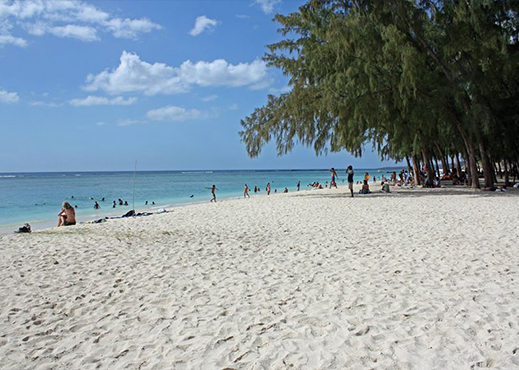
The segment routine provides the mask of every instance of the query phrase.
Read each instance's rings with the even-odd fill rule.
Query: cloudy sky
[[[32,0],[0,0],[0,172],[107,170],[129,170],[137,159],[141,170],[210,169],[259,169],[344,167],[350,163],[360,167],[374,167],[382,165],[375,154],[369,153],[359,160],[344,152],[317,158],[311,149],[299,147],[291,154],[278,158],[274,146],[267,146],[259,158],[249,159],[239,138],[240,120],[265,103],[268,93],[276,94],[286,89],[287,81],[277,70],[269,69],[262,60],[266,45],[279,40],[276,23],[272,22],[273,14],[294,12],[304,0],[183,0],[128,1]]]

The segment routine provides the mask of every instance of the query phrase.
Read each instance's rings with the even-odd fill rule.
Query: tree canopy
[[[519,95],[519,49],[518,18],[519,2],[502,0],[459,1],[455,0],[351,0],[310,0],[295,13],[275,16],[283,40],[269,46],[264,58],[269,65],[280,69],[289,79],[290,91],[277,96],[269,95],[266,106],[257,109],[242,121],[243,130],[240,134],[250,156],[257,156],[266,143],[275,140],[279,154],[288,153],[297,143],[313,147],[317,154],[344,150],[359,156],[365,144],[371,144],[382,158],[411,159],[415,172],[420,164],[425,167],[430,180],[435,174],[433,159],[440,160],[444,171],[450,170],[449,160],[457,159],[457,171],[461,170],[458,157],[463,158],[471,187],[479,187],[479,173],[483,173],[486,188],[496,181],[495,163],[504,163],[505,171],[517,166],[519,158],[519,118],[517,106]]]

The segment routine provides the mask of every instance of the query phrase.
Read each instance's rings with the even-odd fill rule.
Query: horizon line
[[[189,169],[168,170],[164,169],[158,170],[138,170],[135,172],[228,172],[255,171],[259,172],[278,171],[325,171],[330,169],[328,168],[286,168],[284,169],[215,169]],[[127,172],[131,173],[135,170],[81,170],[75,171],[68,170],[64,171],[16,171],[0,172],[0,174],[33,174],[56,173],[109,173],[120,172],[122,173]],[[370,170],[393,169],[407,167],[403,166],[367,167],[354,167],[354,168]],[[336,169],[345,169],[347,168],[336,167]]]

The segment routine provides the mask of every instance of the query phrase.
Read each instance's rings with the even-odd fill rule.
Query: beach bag
[[[17,232],[16,230],[16,233],[30,233],[32,232],[30,224],[26,223],[26,224],[19,228]]]

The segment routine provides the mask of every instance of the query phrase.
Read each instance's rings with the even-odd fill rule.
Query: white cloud
[[[229,107],[229,110],[238,110],[239,108],[238,104],[234,103],[233,105],[232,103]]]
[[[15,37],[11,33],[12,26],[9,20],[14,20],[30,34],[37,36],[42,36],[46,34],[52,34],[59,37],[70,37],[89,42],[99,40],[98,32],[110,32],[116,38],[136,38],[139,34],[151,32],[162,27],[146,18],[132,19],[123,19],[112,15],[88,3],[81,0],[0,0],[0,45],[9,43],[19,46],[26,46],[26,41],[19,37]]]
[[[236,14],[236,18],[243,19],[247,19],[251,17],[249,15],[241,14]]]
[[[114,105],[127,106],[132,104],[136,102],[137,98],[133,97],[125,100],[123,97],[118,97],[110,99],[105,97],[95,96],[90,95],[83,99],[74,99],[70,100],[69,104],[73,106],[80,107],[90,106],[109,105]]]
[[[274,8],[274,6],[281,2],[281,0],[255,0],[254,3],[260,6],[263,11],[265,14],[269,14],[273,12]]]
[[[105,124],[105,122],[101,121],[96,122],[96,125],[99,126],[104,126]]]
[[[61,106],[63,104],[60,104],[52,102],[36,101],[32,101],[34,102],[30,102],[31,107],[32,106],[36,106],[53,108]]]
[[[158,25],[145,18],[139,19],[126,19],[114,18],[109,21],[105,22],[106,27],[113,32],[114,37],[121,38],[136,38],[139,33],[148,33],[155,29],[159,29],[162,27]]]
[[[292,89],[292,87],[288,85],[287,85],[280,88],[273,88],[273,87],[269,89],[269,92],[275,94],[282,94],[290,92]]]
[[[19,97],[17,93],[15,92],[9,92],[4,90],[0,90],[0,103],[16,103],[19,101]]]
[[[215,100],[218,98],[218,95],[209,95],[211,96],[207,96],[203,98],[202,97],[202,101],[207,102]]]
[[[187,110],[185,108],[174,106],[166,106],[161,108],[153,110],[148,111],[146,115],[149,119],[157,121],[183,121],[201,118],[203,113],[195,109]]]
[[[263,61],[257,60],[251,63],[242,63],[233,65],[221,59],[210,62],[196,62],[186,61],[179,67],[172,67],[162,63],[152,64],[142,61],[137,54],[123,52],[120,58],[120,64],[116,69],[104,71],[96,75],[87,75],[85,90],[90,91],[102,90],[111,94],[116,94],[132,92],[140,92],[147,95],[166,94],[172,94],[186,92],[194,85],[203,86],[225,86],[232,87],[249,86],[253,89],[268,87],[270,81],[266,65]]]
[[[64,38],[68,37],[71,38],[75,38],[84,41],[89,42],[99,40],[96,34],[96,29],[92,27],[86,26],[80,26],[69,24],[65,26],[53,27],[49,29],[49,32],[56,36]]]
[[[0,35],[0,46],[10,44],[21,47],[25,47],[27,46],[27,42],[24,38],[15,37],[9,34],[3,34],[5,35]]]
[[[189,33],[193,36],[196,36],[200,34],[206,30],[211,30],[215,28],[218,24],[218,21],[209,18],[204,15],[196,18],[195,24],[193,28]]]
[[[138,124],[142,124],[146,123],[145,121],[132,119],[126,119],[122,120],[119,120],[117,123],[118,126],[126,126]]]

